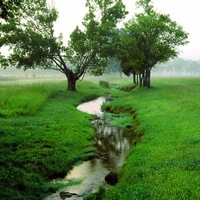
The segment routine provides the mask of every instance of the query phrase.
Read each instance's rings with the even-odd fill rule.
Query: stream
[[[97,116],[91,123],[93,124],[96,134],[95,139],[95,145],[97,149],[98,158],[93,159],[88,161],[85,161],[79,165],[74,167],[70,172],[65,178],[66,181],[70,179],[79,179],[83,180],[80,184],[67,187],[62,189],[61,191],[79,194],[66,199],[75,200],[81,200],[86,195],[91,192],[95,192],[97,188],[100,184],[104,182],[104,177],[110,172],[118,172],[124,161],[128,150],[129,150],[132,145],[134,136],[133,130],[127,130],[123,128],[110,126],[108,122],[111,120],[107,118],[101,110],[101,105],[107,102],[105,97],[101,97],[89,102],[81,104],[76,108],[82,111]],[[59,191],[47,197],[42,200],[61,200],[60,191]]]

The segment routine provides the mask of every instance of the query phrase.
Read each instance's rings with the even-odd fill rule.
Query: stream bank
[[[118,172],[124,161],[127,153],[133,144],[134,138],[134,133],[132,129],[126,129],[121,127],[111,126],[109,124],[110,119],[101,111],[102,104],[107,103],[106,98],[101,97],[91,101],[80,105],[76,108],[82,111],[96,116],[92,122],[94,129],[96,133],[95,141],[95,145],[97,152],[98,157],[91,160],[86,161],[79,165],[74,167],[71,171],[65,178],[65,180],[74,179],[81,179],[82,181],[80,184],[61,189],[64,192],[68,192],[71,194],[76,194],[69,199],[77,200],[81,199],[88,194],[95,192],[99,185],[104,182],[104,177],[110,172]],[[43,200],[57,200],[61,199],[60,195],[60,191],[49,196]]]

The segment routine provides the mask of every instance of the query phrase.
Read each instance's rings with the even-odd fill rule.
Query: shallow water
[[[108,124],[109,119],[105,117],[103,112],[101,110],[101,105],[106,102],[105,97],[101,97],[97,99],[80,105],[76,108],[87,113],[96,115],[98,117],[92,121],[92,123],[96,132],[95,143],[96,143],[97,153],[99,158],[91,159],[93,160],[86,161],[79,165],[74,167],[71,171],[64,179],[72,179],[74,178],[83,180],[81,184],[72,186],[62,189],[62,191],[79,194],[77,195],[67,199],[79,200],[84,198],[82,197],[91,192],[95,192],[96,188],[102,183],[104,182],[104,177],[111,171],[117,172],[123,163],[125,159],[128,149],[132,146],[133,136],[134,135],[132,130],[126,130],[122,128],[117,127],[113,127]],[[60,200],[59,191],[44,199],[45,200]]]

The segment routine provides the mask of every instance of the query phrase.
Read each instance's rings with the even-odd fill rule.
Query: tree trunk
[[[76,83],[77,79],[72,71],[69,72],[65,74],[67,79],[68,85],[67,86],[67,90],[70,91],[76,91]]]
[[[142,81],[142,87],[146,87],[146,71],[145,69],[142,75],[142,79],[143,83]]]
[[[139,83],[139,79],[140,75],[141,74],[137,73],[136,78],[137,86]]]
[[[68,80],[67,90],[72,91],[76,91],[76,81],[69,79]]]
[[[150,69],[146,69],[146,87],[149,88],[150,88],[151,84],[150,86],[150,71],[151,73]]]
[[[137,73],[133,72],[133,83],[136,84],[136,74]]]
[[[140,83],[140,87],[144,86],[143,85],[143,74],[140,73],[139,75]]]
[[[150,87],[150,76],[151,68],[148,67],[148,64],[147,64],[143,73],[143,87],[151,88]]]

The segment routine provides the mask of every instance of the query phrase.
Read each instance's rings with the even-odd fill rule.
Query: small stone
[[[61,199],[65,200],[66,198],[70,198],[75,195],[78,195],[75,193],[65,192],[61,191],[63,192],[60,192],[60,195]]]
[[[112,172],[109,173],[109,174],[105,176],[105,180],[107,184],[112,185],[112,186],[117,184],[118,180],[118,177],[116,173]]]

